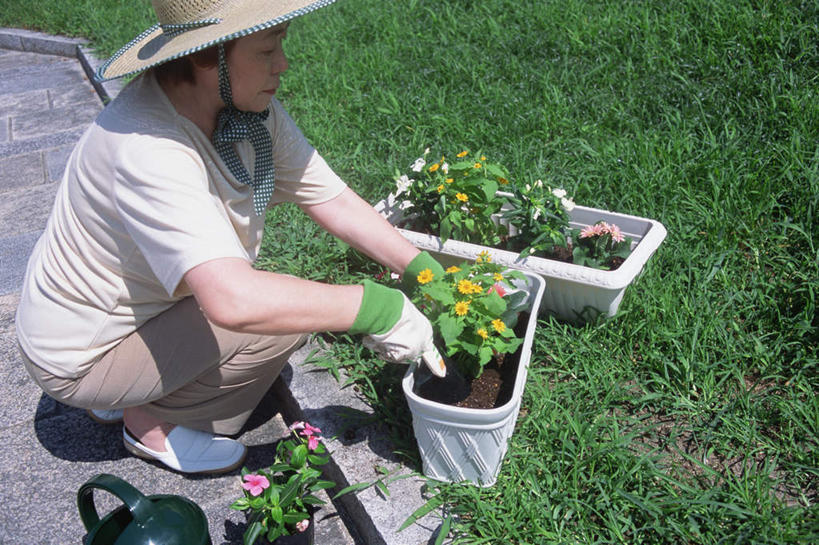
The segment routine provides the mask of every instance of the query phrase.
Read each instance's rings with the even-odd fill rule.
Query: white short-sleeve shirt
[[[37,243],[29,261],[16,318],[18,340],[32,362],[55,375],[66,378],[81,376],[105,353],[140,326],[190,293],[181,282],[184,274],[196,265],[218,258],[235,257],[255,262],[261,242],[265,218],[253,212],[252,188],[238,181],[229,171],[205,134],[190,120],[178,114],[150,72],[133,80],[84,133],[69,159],[46,229]],[[273,98],[267,123],[272,137],[276,184],[270,205],[282,202],[317,204],[333,199],[345,189],[345,184],[310,145],[278,101]],[[246,141],[237,144],[238,155],[252,176],[254,160],[252,145]]]

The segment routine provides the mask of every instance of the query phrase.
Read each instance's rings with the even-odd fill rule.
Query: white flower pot
[[[525,330],[512,396],[504,405],[491,409],[462,408],[425,399],[415,393],[416,380],[434,380],[429,373],[412,365],[403,378],[402,387],[413,417],[413,427],[423,464],[423,473],[427,476],[439,480],[451,482],[467,481],[487,488],[495,483],[507,448],[508,441],[513,433],[525,385],[537,321],[537,313],[531,311]],[[545,283],[541,277],[525,272],[526,288],[529,293],[530,308],[538,308],[544,293]]]
[[[626,289],[635,279],[666,236],[666,230],[660,222],[654,220],[576,205],[570,213],[570,227],[579,228],[596,223],[601,220],[618,225],[623,233],[632,239],[632,251],[619,268],[611,272],[534,256],[523,258],[517,253],[450,239],[443,244],[439,237],[399,228],[402,235],[418,248],[429,251],[445,266],[466,260],[471,261],[482,251],[488,251],[495,262],[505,266],[536,274],[544,278],[547,287],[539,310],[555,315],[559,319],[572,322],[584,322],[592,320],[602,313],[610,317],[616,314]],[[399,225],[410,203],[396,199],[395,194],[375,204],[375,209],[394,225]]]

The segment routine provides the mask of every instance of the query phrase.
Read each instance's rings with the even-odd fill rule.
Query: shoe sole
[[[183,474],[220,474],[229,472],[235,470],[243,464],[247,454],[247,447],[245,451],[242,457],[235,463],[230,466],[222,468],[212,469],[197,471],[188,471],[178,470],[169,466],[155,457],[143,451],[123,438],[123,443],[126,449],[135,456],[145,460],[161,463],[164,468]]]
[[[89,417],[94,421],[100,424],[106,425],[119,423],[124,420],[121,418],[113,420],[102,419],[90,410],[85,411]]]

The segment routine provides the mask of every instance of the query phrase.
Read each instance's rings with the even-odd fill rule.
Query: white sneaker
[[[123,409],[93,410],[87,410],[87,414],[95,421],[101,424],[111,424],[121,422],[123,419]]]
[[[211,434],[177,425],[171,430],[165,441],[166,452],[157,452],[147,447],[140,442],[123,426],[123,438],[126,449],[133,454],[144,459],[159,461],[172,469],[186,473],[221,473],[230,471],[240,466],[244,460],[247,452],[246,447],[239,442],[229,438],[215,436]]]

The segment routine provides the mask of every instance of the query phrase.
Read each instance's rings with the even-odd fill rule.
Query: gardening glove
[[[353,334],[361,333],[366,334],[362,342],[366,347],[380,355],[385,360],[397,363],[411,363],[422,359],[435,375],[443,377],[443,360],[437,361],[432,353],[440,356],[434,346],[432,325],[429,321],[402,292],[367,280],[364,284],[364,293],[358,314],[349,332]]]
[[[426,251],[422,251],[408,264],[401,279],[402,289],[405,293],[411,292],[418,284],[418,276],[424,269],[429,269],[435,277],[440,277],[445,273],[442,265]]]

